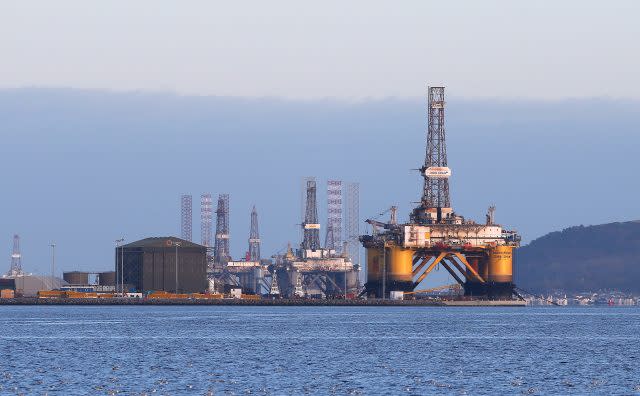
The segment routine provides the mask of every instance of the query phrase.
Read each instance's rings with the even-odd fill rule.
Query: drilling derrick
[[[353,263],[359,266],[360,262],[360,247],[358,239],[360,234],[359,227],[360,222],[359,205],[359,183],[348,183],[346,186],[346,207],[345,222],[346,224],[345,237],[347,244],[348,255]]]
[[[6,274],[9,276],[18,276],[23,275],[21,260],[20,245],[20,237],[16,234],[13,238],[13,248],[11,258],[11,266],[9,272]]]
[[[303,232],[302,250],[306,251],[310,250],[315,251],[320,249],[320,225],[318,222],[318,218],[316,200],[316,180],[307,180],[306,189],[306,194],[305,217],[302,224]]]
[[[258,216],[256,208],[254,206],[251,213],[251,222],[249,242],[249,261],[259,262],[261,258],[260,253],[260,240],[258,222]]]
[[[181,238],[188,241],[192,241],[192,195],[181,195]]]
[[[215,262],[222,263],[230,261],[229,246],[229,194],[220,194],[218,200],[216,215],[216,228],[214,256]]]
[[[424,181],[422,198],[419,206],[415,208],[411,216],[412,222],[422,224],[431,224],[450,223],[454,221],[454,217],[451,207],[449,193],[449,183],[448,179],[452,173],[447,164],[446,141],[444,118],[445,101],[444,96],[444,87],[430,87],[428,94],[428,129],[426,145],[426,153],[424,165],[420,169]]]
[[[428,126],[425,163],[420,170],[424,183],[420,204],[410,213],[410,223],[398,224],[394,206],[391,211],[391,219],[387,222],[369,219],[367,223],[371,224],[374,230],[372,234],[359,237],[367,252],[367,274],[366,293],[373,297],[388,297],[390,291],[411,292],[426,279],[433,269],[441,265],[463,288],[466,296],[503,300],[510,300],[515,292],[512,280],[512,251],[519,246],[520,238],[516,231],[507,230],[494,222],[495,206],[490,206],[485,224],[479,224],[455,214],[451,206],[449,194],[449,179],[451,172],[447,160],[444,121],[444,87],[430,87],[428,94]]]
[[[327,184],[327,204],[328,202],[327,234],[325,242],[325,246],[327,250],[332,250],[339,254],[342,249],[342,181],[329,180]]]
[[[211,194],[207,193],[201,195],[201,244],[209,249],[212,245],[212,241],[211,237],[212,231],[212,201]]]

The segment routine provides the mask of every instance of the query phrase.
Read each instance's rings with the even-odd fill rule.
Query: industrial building
[[[23,273],[18,275],[3,275],[0,279],[0,289],[9,289],[14,290],[16,296],[25,297],[37,297],[38,291],[58,289],[68,284],[63,280],[56,277],[27,274]]]
[[[512,279],[512,251],[519,246],[520,236],[514,231],[507,230],[494,222],[495,207],[490,207],[484,224],[478,224],[455,213],[450,202],[449,181],[451,170],[448,166],[445,140],[444,115],[445,106],[444,87],[430,87],[428,97],[428,128],[425,163],[420,169],[424,183],[422,196],[419,204],[410,214],[410,222],[398,225],[395,207],[390,208],[390,219],[387,223],[373,219],[366,220],[373,228],[372,235],[362,235],[360,239],[366,249],[367,261],[367,281],[364,292],[370,297],[388,298],[391,291],[412,292],[423,282],[434,268],[441,266],[463,287],[465,296],[493,299],[511,299],[515,291]]]
[[[115,292],[116,284],[116,275],[115,271],[92,272],[78,271],[70,271],[66,272],[63,272],[63,278],[66,283],[60,290],[69,290],[85,292],[112,293]]]
[[[102,286],[115,286],[116,282],[116,275],[115,271],[86,272],[84,271],[68,271],[62,273],[62,278],[66,282],[71,285],[87,285],[94,284]],[[92,275],[95,279],[94,278],[94,282],[90,282],[89,279]]]
[[[115,252],[116,282],[120,291],[123,284],[125,291],[147,292],[152,291],[161,291],[185,293],[199,293],[205,291],[208,287],[207,276],[206,247],[186,240],[174,237],[151,237],[117,247]]]

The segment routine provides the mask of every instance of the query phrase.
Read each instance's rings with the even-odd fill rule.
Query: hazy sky
[[[158,90],[201,95],[268,96],[295,98],[339,97],[347,98],[424,96],[425,84],[445,84],[450,95],[466,97],[557,98],[589,97],[640,98],[640,56],[638,52],[640,2],[634,1],[371,1],[225,1],[117,1],[60,0],[56,1],[3,0],[0,5],[0,87],[44,86],[128,90]]]

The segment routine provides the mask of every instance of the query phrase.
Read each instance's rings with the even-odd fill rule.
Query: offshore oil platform
[[[262,258],[260,248],[261,242],[258,224],[258,215],[255,205],[251,212],[251,223],[247,250],[243,259],[235,260],[231,258],[229,247],[229,194],[219,194],[216,211],[215,234],[211,232],[214,213],[211,194],[202,194],[201,201],[202,246],[206,247],[207,275],[210,291],[218,293],[228,293],[230,289],[241,289],[243,293],[253,295],[266,295],[290,298],[342,298],[357,295],[360,290],[359,242],[358,220],[358,183],[348,183],[345,187],[341,180],[328,180],[327,185],[327,229],[324,247],[320,241],[321,226],[318,220],[317,187],[315,179],[308,176],[305,180],[304,192],[305,196],[301,226],[303,238],[298,249],[292,249],[290,243],[284,254],[276,254],[269,258]],[[182,239],[189,242],[192,237],[192,196],[182,195],[181,214]],[[346,228],[343,236],[343,190],[347,192],[345,221]]]
[[[349,254],[349,242],[342,243],[342,216],[341,181],[328,181],[328,216],[325,246],[321,247],[320,238],[320,225],[318,221],[316,198],[317,189],[315,179],[309,177],[306,181],[306,195],[304,217],[302,224],[303,238],[300,248],[295,251],[289,246],[285,255],[275,255],[275,264],[272,271],[276,278],[280,293],[285,297],[335,298],[356,295],[359,289],[359,276],[360,268],[358,264],[354,264]]]
[[[388,298],[391,291],[412,292],[438,265],[442,266],[463,289],[466,296],[495,300],[508,300],[513,298],[514,292],[512,260],[513,249],[518,247],[521,239],[517,232],[505,229],[494,221],[495,206],[490,207],[483,225],[456,214],[452,207],[449,194],[449,179],[452,170],[448,167],[446,148],[444,87],[428,87],[428,130],[425,163],[420,169],[424,182],[422,198],[418,206],[411,211],[409,223],[398,224],[395,206],[390,209],[390,221],[366,220],[373,228],[372,234],[360,236],[360,240],[366,249],[367,280],[363,294],[376,298]]]

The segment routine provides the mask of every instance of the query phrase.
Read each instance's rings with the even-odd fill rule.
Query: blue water
[[[0,306],[0,394],[217,394],[257,395],[308,394],[387,394],[410,395],[439,394],[640,394],[640,308],[448,308],[414,307],[150,307],[31,306],[19,307]]]

